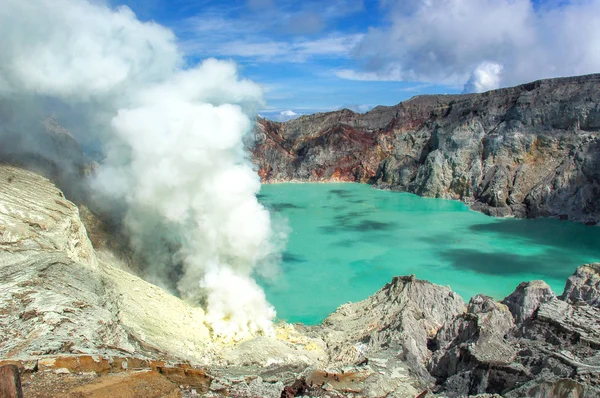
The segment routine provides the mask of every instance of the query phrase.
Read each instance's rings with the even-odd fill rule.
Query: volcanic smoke
[[[96,191],[126,205],[125,223],[133,246],[147,261],[146,267],[159,276],[165,273],[164,266],[176,262],[182,265],[177,290],[182,298],[205,306],[209,323],[215,335],[234,338],[263,333],[270,334],[275,313],[251,275],[271,266],[276,247],[269,213],[255,199],[261,183],[245,154],[242,139],[252,128],[255,111],[262,102],[262,90],[257,84],[239,78],[234,63],[208,59],[195,66],[188,66],[171,31],[157,24],[141,22],[128,7],[112,8],[95,2],[79,0],[4,0],[0,14],[0,110],[11,110],[10,121],[3,126],[0,134],[32,135],[37,123],[30,120],[51,110],[60,124],[66,126],[81,142],[99,142],[105,156],[92,184]]]

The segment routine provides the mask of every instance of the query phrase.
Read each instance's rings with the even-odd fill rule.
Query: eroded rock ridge
[[[410,192],[423,196],[456,199],[469,203],[474,209],[496,216],[536,217],[549,216],[589,223],[600,222],[600,143],[597,139],[600,131],[600,74],[585,76],[542,80],[518,86],[479,94],[418,96],[394,106],[380,106],[362,115],[346,109],[334,112],[309,115],[284,123],[259,119],[253,138],[248,145],[264,182],[307,181],[337,181],[370,182],[378,187]]]

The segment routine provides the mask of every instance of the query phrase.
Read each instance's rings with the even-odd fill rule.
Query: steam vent
[[[0,343],[0,398],[374,397],[600,398],[600,76],[600,1],[467,0],[389,1],[332,0],[274,1],[1,0],[0,5]]]

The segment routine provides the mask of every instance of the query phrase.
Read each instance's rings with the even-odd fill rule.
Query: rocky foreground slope
[[[409,397],[497,394],[507,397],[600,397],[600,264],[582,265],[568,281],[563,294],[558,298],[542,280],[524,283],[500,303],[479,294],[467,304],[448,288],[410,277],[397,277],[367,300],[344,305],[317,326],[277,324],[275,337],[260,337],[235,343],[215,340],[205,322],[203,309],[194,308],[132,274],[109,253],[92,247],[77,208],[48,180],[32,172],[0,164],[0,395],[10,396],[15,391],[14,376],[20,374],[25,397],[95,397],[120,396],[169,397],[185,396],[282,397],[304,396]]]
[[[379,187],[411,192],[424,196],[464,200],[475,209],[492,215],[524,217],[552,216],[583,222],[595,223],[600,221],[600,143],[597,139],[600,132],[600,74],[586,76],[545,80],[479,94],[418,96],[394,106],[380,106],[362,115],[348,110],[304,116],[283,124],[260,119],[249,147],[264,182],[298,181],[347,181],[370,182]]]

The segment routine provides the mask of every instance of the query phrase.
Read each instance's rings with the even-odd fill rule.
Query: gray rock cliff
[[[390,107],[380,106],[362,115],[348,110],[308,115],[282,124],[260,119],[248,145],[264,182],[296,181],[345,181],[370,182],[379,187],[415,193],[422,196],[456,199],[469,203],[474,209],[496,216],[536,217],[551,216],[583,222],[595,223],[600,220],[600,143],[597,139],[600,131],[600,74],[576,77],[545,80],[479,94],[419,96]]]

